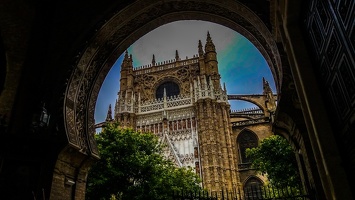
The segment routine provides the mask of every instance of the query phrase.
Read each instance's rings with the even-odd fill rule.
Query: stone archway
[[[74,165],[84,179],[89,165],[87,157],[99,158],[99,153],[94,140],[93,135],[95,131],[94,110],[98,94],[105,77],[112,66],[119,56],[137,39],[153,29],[170,22],[189,19],[211,21],[226,26],[238,32],[251,41],[264,57],[268,64],[274,77],[277,90],[280,90],[282,81],[282,72],[281,61],[277,46],[271,34],[262,21],[248,8],[242,4],[231,0],[224,1],[221,3],[211,0],[204,1],[200,0],[196,0],[185,2],[175,0],[159,2],[153,0],[145,1],[141,0],[135,2],[116,14],[111,18],[99,29],[83,51],[80,54],[68,82],[65,94],[64,105],[64,121],[68,142],[71,148],[63,150],[59,156],[59,158],[71,160],[64,155],[70,154],[72,148],[77,149],[81,156],[76,156]],[[83,186],[77,186],[77,190],[82,190]]]
[[[348,90],[354,85],[353,73],[355,45],[351,42],[354,34],[354,1],[313,0],[309,1],[268,0],[227,0],[223,1],[201,0],[163,0],[85,1],[81,0],[73,2],[61,1],[39,4],[32,1],[8,1],[0,2],[0,31],[6,55],[6,82],[0,98],[0,113],[7,116],[5,121],[6,131],[2,136],[0,177],[6,193],[22,196],[17,190],[35,190],[41,192],[43,187],[48,195],[52,184],[52,189],[58,187],[56,193],[51,190],[52,199],[79,199],[86,187],[65,185],[65,180],[75,179],[85,186],[85,171],[90,164],[90,159],[99,156],[91,134],[93,127],[93,109],[100,85],[116,57],[135,40],[147,32],[165,23],[182,19],[201,19],[227,26],[243,34],[257,47],[268,62],[274,76],[278,91],[278,109],[273,128],[283,134],[289,135],[298,131],[303,140],[309,160],[305,160],[305,167],[311,166],[312,176],[307,179],[314,182],[317,199],[353,199],[354,177],[354,126],[354,94]],[[44,101],[51,120],[43,136],[33,132],[31,126],[34,116]],[[24,167],[31,169],[30,173],[18,174]],[[64,169],[69,169],[74,176],[69,177]],[[280,58],[277,48],[279,46],[282,62],[282,69]],[[26,184],[31,178],[31,185]],[[53,164],[57,161],[53,172]]]
[[[237,2],[231,1],[226,1],[222,4],[214,1],[205,1],[197,0],[186,3],[179,1],[156,2],[157,1],[138,1],[132,4],[111,18],[107,22],[96,34],[82,53],[68,82],[64,104],[65,123],[69,144],[77,148],[94,156],[99,156],[96,147],[90,133],[94,133],[94,122],[93,113],[98,93],[101,85],[107,73],[120,54],[131,44],[140,37],[149,31],[159,26],[169,22],[186,19],[196,19],[214,22],[228,27],[242,34],[254,44],[265,58],[274,76],[277,88],[279,91],[282,81],[282,72],[280,56],[275,42],[270,32],[263,23],[253,12],[243,5]]]
[[[309,60],[295,56],[299,51],[307,48],[294,46],[288,40],[297,41],[301,38],[294,21],[298,15],[293,15],[293,10],[287,7],[287,11],[291,11],[277,20],[281,27],[273,27],[282,31],[275,33],[275,37],[284,37],[283,44],[289,54],[289,57],[283,57],[282,64],[278,48],[273,36],[263,22],[248,8],[241,3],[230,0],[223,1],[222,3],[210,0],[204,1],[200,0],[182,1],[175,0],[159,1],[150,0],[146,1],[138,0],[126,7],[106,21],[87,44],[85,49],[80,53],[69,78],[65,94],[64,107],[64,120],[69,146],[76,148],[85,155],[92,157],[98,157],[98,152],[92,136],[94,132],[94,109],[98,93],[105,76],[118,57],[129,45],[149,31],[162,25],[173,21],[193,19],[214,22],[228,27],[238,32],[251,41],[264,57],[268,64],[274,77],[278,94],[282,96],[278,100],[283,107],[283,111],[295,120],[297,127],[293,127],[292,130],[300,129],[303,137],[309,143],[305,146],[309,150],[314,148],[315,152],[308,152],[310,160],[305,161],[308,165],[312,165],[312,170],[320,168],[319,172],[314,171],[314,175],[320,173],[321,179],[317,178],[317,191],[323,193],[321,184],[326,184],[327,191],[331,191],[332,185],[328,183],[326,169],[328,165],[337,168],[339,162],[333,164],[322,155],[338,156],[332,150],[323,148],[316,142],[327,142],[319,139],[312,128],[316,129],[320,127],[322,120],[327,121],[326,116],[317,120],[317,127],[313,126],[315,110],[324,113],[324,110],[316,105],[314,100],[310,105],[308,100],[312,100],[308,96],[312,88],[306,89],[311,83],[303,83],[303,79],[313,81],[313,74],[306,74],[311,67],[304,69],[300,65],[310,66]],[[332,170],[332,180],[343,180],[333,168],[327,168]],[[287,87],[294,82],[297,87],[287,91]],[[85,159],[78,161],[79,166],[84,166]],[[299,106],[298,97],[300,95],[300,101],[304,108],[294,107]],[[300,113],[300,117],[295,117],[294,113]],[[282,10],[282,1],[278,7]],[[329,135],[327,130],[319,128]],[[288,32],[296,29],[296,33]],[[288,67],[287,59],[291,60]],[[300,12],[299,7],[294,12]],[[277,121],[283,121],[278,116]],[[327,150],[325,155],[321,150]],[[328,197],[333,192],[328,192]],[[270,4],[271,9],[275,8]],[[282,25],[282,19],[285,24]],[[293,36],[285,35],[287,33]],[[343,190],[338,187],[339,191]]]

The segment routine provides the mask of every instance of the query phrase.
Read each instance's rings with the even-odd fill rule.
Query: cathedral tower
[[[175,51],[175,59],[158,62],[153,54],[151,64],[133,68],[132,56],[129,56],[126,50],[121,67],[120,89],[115,107],[115,120],[125,127],[130,127],[143,132],[151,132],[158,136],[161,142],[166,145],[165,156],[172,160],[178,167],[192,167],[202,179],[203,187],[211,191],[232,190],[241,184],[239,168],[238,153],[235,149],[237,145],[236,134],[239,134],[232,128],[235,121],[231,121],[231,113],[226,86],[221,86],[216,49],[211,36],[207,33],[206,43],[203,49],[202,41],[198,41],[197,52],[192,58],[181,59],[178,50]],[[268,97],[270,101],[265,106],[273,110],[273,95],[268,84],[264,79],[264,96]]]
[[[120,76],[120,91],[118,94],[118,98],[116,102],[115,109],[115,118],[120,122],[121,126],[126,127],[134,127],[135,125],[135,113],[133,107],[134,109],[134,90],[133,85],[134,81],[133,64],[132,55],[128,56],[128,51],[126,51],[124,57],[121,67]]]
[[[235,188],[237,183],[234,159],[227,155],[232,155],[231,138],[230,139],[231,130],[229,113],[230,107],[228,102],[226,89],[221,87],[220,82],[220,75],[218,71],[217,52],[216,54],[215,46],[209,33],[207,35],[205,50],[203,54],[201,42],[199,42],[200,75],[199,73],[195,85],[195,92],[197,93],[194,106],[196,111],[197,119],[199,130],[199,139],[200,155],[204,185],[207,188],[212,191],[220,190],[220,188],[230,189]]]

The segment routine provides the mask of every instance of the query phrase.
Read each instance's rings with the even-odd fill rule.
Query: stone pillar
[[[230,136],[231,132],[231,128],[229,125],[229,120],[225,117],[228,117],[227,110],[229,106],[221,105],[226,103],[218,103],[214,100],[208,99],[201,99],[196,104],[198,124],[199,125],[198,129],[199,141],[201,156],[201,165],[202,170],[204,187],[211,191],[220,191],[224,189],[232,190],[237,184],[234,159],[232,155],[232,148]]]

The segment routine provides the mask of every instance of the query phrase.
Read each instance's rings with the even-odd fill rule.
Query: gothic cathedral
[[[257,146],[261,140],[271,135],[271,124],[273,113],[276,108],[276,97],[272,92],[267,81],[263,80],[264,93],[256,95],[228,95],[226,87],[221,85],[221,77],[219,73],[216,48],[208,32],[204,50],[201,41],[198,42],[198,54],[186,59],[180,58],[177,50],[174,59],[162,62],[156,62],[153,54],[152,64],[139,67],[133,67],[132,55],[129,56],[127,50],[121,66],[120,89],[114,110],[114,120],[120,122],[121,126],[134,128],[139,131],[146,132],[151,132],[158,136],[166,146],[165,155],[179,167],[192,167],[202,179],[203,187],[211,191],[218,191],[222,189],[232,190],[238,186],[246,187],[255,184],[261,184],[265,181],[264,177],[257,175],[254,170],[250,169],[250,163],[245,154],[245,149]],[[255,108],[236,111],[230,110],[229,100],[243,100],[256,104]],[[113,120],[110,106],[106,121]]]

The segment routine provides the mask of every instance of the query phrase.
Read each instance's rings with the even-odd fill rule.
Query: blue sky
[[[205,43],[208,30],[216,47],[219,70],[222,80],[220,81],[226,83],[228,94],[258,94],[262,93],[262,78],[264,77],[268,80],[273,91],[276,92],[274,81],[270,70],[265,60],[257,49],[243,36],[231,29],[217,24],[203,21],[193,20],[187,21],[179,21],[170,23],[159,27],[148,33],[131,45],[128,49],[129,54],[132,54],[134,67],[150,64],[154,53],[157,62],[173,59],[175,58],[175,51],[178,50],[180,58],[191,57],[198,52],[198,40],[200,40],[204,46]],[[119,89],[120,66],[124,55],[121,55],[109,72],[100,90],[95,109],[95,119],[96,123],[104,121],[106,117],[109,104],[114,105]],[[248,102],[238,101],[231,102],[232,109],[239,109],[251,107],[256,107]]]

